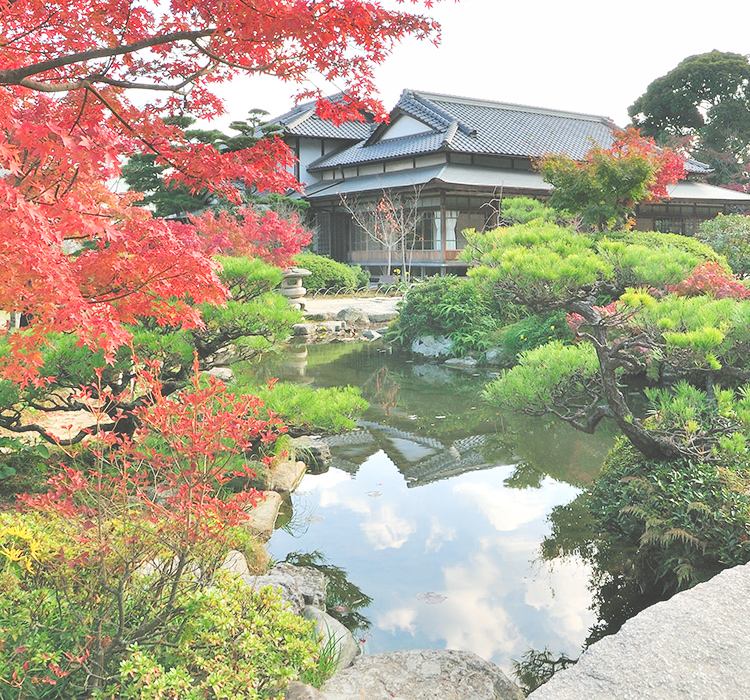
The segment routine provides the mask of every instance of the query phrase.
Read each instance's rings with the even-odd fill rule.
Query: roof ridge
[[[432,103],[432,99],[444,100],[466,105],[491,107],[499,109],[505,109],[566,118],[576,118],[594,121],[599,121],[606,124],[615,124],[612,119],[602,115],[598,115],[524,105],[516,103],[501,102],[493,100],[466,97],[447,94],[413,90],[406,90],[404,94],[409,93],[413,96],[421,97],[420,103],[427,102],[434,110],[441,109]]]
[[[457,122],[457,128],[463,133],[468,136],[476,136],[477,131],[441,108],[436,105],[417,91],[408,90],[404,92],[404,97],[413,99],[424,108],[428,109],[445,122],[445,126],[449,128],[452,126],[453,122]]]

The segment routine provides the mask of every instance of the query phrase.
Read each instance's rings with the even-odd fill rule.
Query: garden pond
[[[480,392],[493,375],[485,370],[455,370],[442,365],[407,361],[374,344],[340,343],[297,348],[292,355],[264,368],[265,373],[321,387],[356,385],[371,405],[356,431],[328,438],[333,458],[327,472],[305,475],[268,545],[273,559],[315,564],[327,571],[335,611],[363,642],[364,653],[423,648],[470,650],[506,670],[530,648],[577,656],[596,618],[590,609],[589,565],[574,556],[549,562],[541,558],[541,543],[550,531],[548,516],[554,507],[570,503],[598,472],[615,436],[605,427],[592,436],[580,433],[559,421],[505,414],[483,403]]]

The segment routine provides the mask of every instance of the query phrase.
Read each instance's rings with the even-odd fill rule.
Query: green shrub
[[[597,529],[615,550],[632,552],[631,573],[643,589],[656,588],[668,595],[706,580],[725,568],[750,561],[750,500],[747,472],[690,459],[648,461],[622,438],[607,457],[600,477],[593,488],[589,505]]]
[[[352,429],[357,426],[355,419],[368,407],[368,403],[360,394],[359,389],[352,387],[314,388],[293,383],[279,382],[272,387],[244,387],[241,392],[251,392],[258,396],[269,410],[280,416],[292,435],[305,434],[317,432],[334,433]]]
[[[389,339],[408,348],[416,338],[426,335],[445,336],[453,340],[453,354],[458,355],[485,347],[490,343],[491,333],[498,327],[498,318],[494,313],[490,300],[472,280],[448,275],[443,277],[435,276],[409,290],[399,316],[389,330]]]
[[[720,215],[714,219],[702,222],[699,227],[698,240],[710,246],[721,255],[725,256],[733,272],[741,276],[750,276],[750,217],[738,214],[729,215]]]
[[[187,700],[200,700],[204,698],[254,700],[278,697],[288,683],[314,667],[317,646],[312,631],[315,624],[296,616],[283,605],[278,592],[268,587],[258,592],[251,590],[240,578],[220,576],[217,585],[190,593],[179,602],[184,620],[173,643],[154,647],[146,652],[135,645],[121,664],[119,680],[109,685],[99,697],[128,700],[160,700],[171,697]]]
[[[521,353],[528,351],[553,340],[559,340],[565,343],[573,342],[574,337],[566,320],[566,314],[563,310],[558,312],[529,316],[501,330],[501,340],[507,362],[514,364]]]
[[[354,267],[338,262],[326,257],[310,253],[301,253],[295,259],[297,266],[309,270],[312,274],[303,280],[304,286],[310,290],[332,290],[346,288],[355,290],[365,288],[369,282],[369,273],[359,266]]]

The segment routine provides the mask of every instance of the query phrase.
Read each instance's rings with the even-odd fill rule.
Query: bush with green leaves
[[[750,216],[737,214],[720,215],[714,219],[705,221],[700,224],[697,239],[708,245],[725,257],[733,272],[743,277],[750,275]]]
[[[725,568],[750,561],[750,500],[747,464],[711,464],[690,459],[663,461],[646,460],[624,440],[620,440],[605,462],[601,475],[592,490],[589,505],[595,527],[615,550],[631,552],[630,573],[643,588],[655,588],[667,596],[706,580]]]
[[[273,386],[245,387],[242,391],[252,392],[262,400],[266,408],[281,417],[291,435],[301,435],[313,433],[335,433],[356,428],[357,417],[367,409],[368,403],[361,395],[359,389],[352,387],[315,388],[287,382],[277,382]]]
[[[399,315],[389,329],[389,339],[405,347],[410,347],[413,341],[422,336],[446,336],[453,341],[452,355],[460,356],[465,353],[486,348],[492,341],[492,332],[500,325],[490,300],[472,280],[451,275],[442,277],[434,276],[409,290]]]
[[[308,290],[333,290],[346,289],[357,290],[367,288],[370,278],[370,273],[358,266],[350,266],[333,260],[327,257],[310,253],[300,253],[295,259],[297,266],[308,270],[313,274],[304,278],[303,283]]]
[[[501,342],[504,352],[505,361],[509,364],[515,364],[521,354],[553,340],[558,340],[564,343],[572,343],[574,336],[568,325],[565,312],[557,310],[557,312],[528,316],[517,322],[503,328],[500,332]]]

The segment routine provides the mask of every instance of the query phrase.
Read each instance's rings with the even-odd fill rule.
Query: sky
[[[654,79],[670,71],[685,57],[714,50],[750,54],[750,4],[745,0],[717,0],[692,6],[672,0],[632,0],[624,4],[597,0],[460,0],[443,0],[427,12],[442,24],[442,41],[439,47],[409,39],[400,45],[376,72],[376,83],[387,111],[393,108],[404,88],[606,116],[622,127],[629,123],[627,109]],[[293,107],[295,87],[267,77],[239,80],[221,89],[228,115],[216,124],[223,128],[232,120],[245,118],[249,109],[259,107],[276,116]]]

